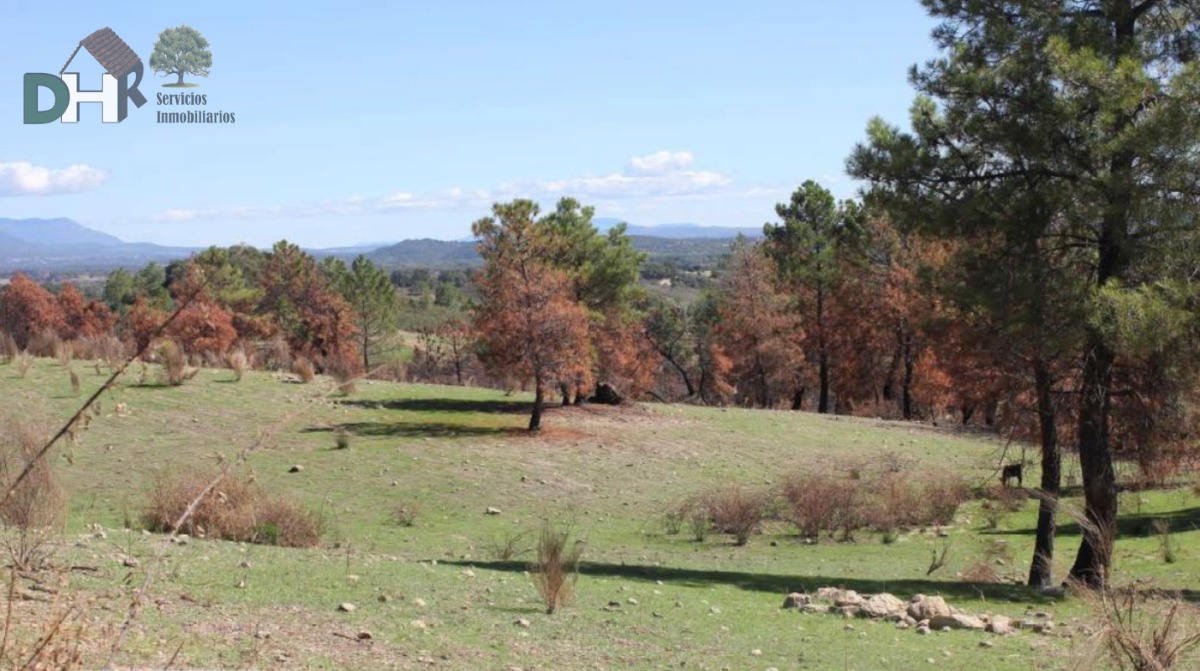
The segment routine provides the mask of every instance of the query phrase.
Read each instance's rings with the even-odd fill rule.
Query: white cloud
[[[81,164],[72,165],[62,169],[52,169],[25,162],[0,163],[0,197],[9,197],[35,195],[50,195],[81,192],[95,188],[107,181],[109,174],[105,171]]]
[[[722,173],[690,169],[695,157],[688,151],[661,151],[632,159],[621,173],[550,180],[525,180],[501,185],[491,190],[456,188],[422,194],[399,190],[388,195],[374,198],[355,198],[309,203],[263,207],[234,207],[205,210],[171,209],[151,215],[151,221],[163,223],[190,221],[198,219],[262,219],[299,218],[323,215],[347,215],[376,214],[406,211],[429,211],[484,210],[494,202],[520,198],[540,200],[571,196],[590,204],[618,204],[622,201],[637,201],[712,197],[727,192],[733,180]]]
[[[631,174],[652,175],[680,171],[692,164],[695,156],[689,151],[672,152],[663,150],[641,157],[634,157],[630,160],[627,172]]]

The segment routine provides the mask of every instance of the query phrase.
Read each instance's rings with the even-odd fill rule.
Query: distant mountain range
[[[70,219],[0,219],[0,271],[5,273],[21,270],[36,272],[101,271],[120,266],[136,267],[152,261],[163,263],[192,255],[198,248],[165,246],[147,243],[127,243],[114,236],[84,226]],[[682,223],[657,226],[629,226],[627,230],[637,248],[648,253],[651,260],[668,260],[684,265],[700,265],[710,263],[728,251],[731,240],[739,235],[761,236],[761,229],[699,226],[695,224]],[[348,258],[364,253],[375,262],[392,267],[428,267],[433,268],[468,267],[480,263],[473,240],[450,241],[421,238],[394,243],[362,244],[337,248],[307,250],[317,256],[335,256]],[[607,230],[619,223],[617,219],[605,218],[594,220],[599,229]]]
[[[115,237],[86,227],[70,219],[59,218],[55,219],[0,219],[0,271],[26,270],[31,271],[92,269],[142,265],[150,261],[166,261],[187,256],[194,251],[190,248],[161,246],[147,243],[126,243]]]
[[[642,236],[671,239],[695,239],[699,238],[720,239],[736,238],[739,234],[751,238],[757,238],[763,235],[762,228],[706,226],[692,223],[671,223],[649,226],[628,224],[626,231],[630,236]],[[614,218],[597,218],[592,221],[600,230],[605,231],[622,222],[622,220]]]

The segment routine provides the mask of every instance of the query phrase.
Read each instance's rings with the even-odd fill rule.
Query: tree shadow
[[[1003,600],[1034,604],[1047,603],[1054,598],[1042,594],[1041,590],[1024,586],[989,583],[951,582],[918,579],[880,580],[847,577],[799,576],[719,570],[702,570],[631,564],[618,564],[584,561],[578,570],[582,575],[610,577],[651,582],[659,580],[677,586],[692,587],[731,586],[748,591],[761,592],[782,597],[791,592],[815,592],[818,588],[832,586],[868,594],[886,592],[905,599],[917,594],[939,595],[964,600],[985,599],[989,601]],[[529,563],[516,561],[439,561],[440,563],[481,569],[519,573],[529,570]],[[1193,593],[1191,599],[1200,599],[1200,593]]]
[[[1117,522],[1118,541],[1121,537],[1145,537],[1156,535],[1155,522],[1162,521],[1169,523],[1172,532],[1180,532],[1200,530],[1200,506],[1168,512],[1135,514],[1119,516]],[[1036,527],[1014,530],[987,530],[980,533],[986,535],[1016,535],[1031,536],[1036,535]],[[1059,525],[1057,533],[1061,536],[1079,536],[1081,532],[1079,522],[1070,522]]]
[[[473,426],[443,422],[406,422],[400,423],[378,422],[351,422],[330,426],[305,428],[301,433],[331,433],[343,430],[360,437],[388,437],[409,438],[424,437],[439,438],[495,436],[509,433],[510,429],[503,427],[487,427]]]
[[[531,411],[532,402],[474,399],[426,398],[428,399],[398,399],[378,401],[353,399],[337,401],[339,404],[363,409],[376,409],[415,412],[485,413],[496,414],[524,414]]]

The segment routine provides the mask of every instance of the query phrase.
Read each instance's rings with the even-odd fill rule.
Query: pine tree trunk
[[[1049,586],[1052,581],[1053,560],[1057,526],[1057,507],[1061,485],[1061,458],[1057,438],[1056,416],[1053,405],[1052,390],[1053,378],[1045,361],[1037,360],[1034,365],[1035,381],[1042,453],[1042,468],[1040,488],[1040,501],[1034,552],[1028,582],[1028,586],[1039,587]]]
[[[803,410],[803,405],[806,388],[802,386],[795,391],[793,396],[792,407],[792,411],[799,411]]]
[[[1085,521],[1083,525],[1082,542],[1071,573],[1071,577],[1091,587],[1102,587],[1106,584],[1114,538],[1117,507],[1117,495],[1109,441],[1109,419],[1111,411],[1110,387],[1112,376],[1113,355],[1098,333],[1089,338],[1090,347],[1083,365],[1082,393],[1078,432],[1080,461],[1085,501]]]
[[[560,383],[560,390],[562,398],[562,407],[569,407],[571,399],[570,392],[570,386],[566,383]]]

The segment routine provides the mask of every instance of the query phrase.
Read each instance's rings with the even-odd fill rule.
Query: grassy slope
[[[250,470],[265,487],[297,496],[325,512],[332,529],[324,549],[300,551],[202,541],[171,548],[150,609],[133,636],[129,663],[166,659],[160,641],[185,642],[183,655],[192,666],[243,665],[252,657],[264,668],[427,667],[429,660],[441,668],[809,668],[929,668],[1014,669],[1062,667],[1074,641],[1026,634],[980,648],[981,634],[953,633],[925,637],[862,621],[849,631],[837,618],[786,613],[778,608],[786,591],[840,585],[866,591],[942,593],[961,608],[1019,616],[1029,608],[1054,610],[1060,622],[1085,615],[1078,603],[1045,604],[1021,588],[956,582],[995,540],[1007,541],[1014,559],[997,570],[1025,573],[1032,541],[1034,502],[987,532],[976,504],[964,508],[952,533],[949,566],[925,578],[930,551],[941,542],[931,534],[909,533],[890,546],[867,534],[852,544],[800,545],[787,529],[770,527],[743,549],[715,536],[702,545],[662,533],[658,514],[673,500],[730,481],[765,487],[793,468],[834,468],[850,462],[872,467],[887,450],[927,469],[952,469],[980,483],[988,478],[1002,445],[992,441],[912,425],[791,413],[653,406],[639,410],[571,409],[553,411],[542,437],[523,436],[523,402],[489,390],[367,383],[349,400],[323,400],[321,384],[297,385],[278,375],[252,374],[236,385],[227,371],[206,371],[180,388],[126,387],[104,401],[103,412],[61,469],[73,496],[69,532],[80,541],[61,550],[72,562],[101,566],[101,572],[74,579],[89,592],[120,600],[126,573],[140,579],[158,545],[153,537],[115,531],[102,540],[85,533],[90,523],[118,529],[138,508],[156,473],[214,467],[219,455],[229,458],[272,424],[282,427],[266,449],[250,457]],[[533,531],[543,517],[570,521],[587,544],[587,562],[576,605],[551,618],[541,614],[522,562],[494,562],[487,547],[503,535]],[[1179,562],[1162,564],[1153,537],[1131,537],[1118,544],[1118,580],[1151,577],[1164,587],[1195,587],[1200,556],[1196,497],[1182,490],[1129,495],[1123,504],[1131,531],[1149,527],[1144,518],[1174,514]],[[27,380],[0,366],[1,414],[63,419],[77,405],[64,370],[42,359]],[[415,528],[392,525],[390,512],[403,501],[421,509]],[[1069,526],[1060,541],[1060,567],[1071,558],[1079,537]],[[354,431],[351,450],[332,450],[337,426]],[[121,567],[125,555],[141,557],[141,569]],[[359,606],[352,615],[334,612],[343,600]],[[374,634],[368,643],[348,639],[362,629]],[[102,380],[87,370],[85,393]],[[255,626],[271,633],[265,640],[250,635]],[[484,516],[487,505],[504,509],[500,516]],[[613,599],[627,605],[611,611],[601,609]],[[285,472],[292,463],[306,467],[300,475]]]

